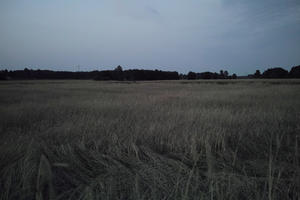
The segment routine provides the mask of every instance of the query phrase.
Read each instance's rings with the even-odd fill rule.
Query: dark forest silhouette
[[[230,76],[227,70],[222,70],[218,73],[214,72],[206,72],[198,73],[190,71],[186,74],[180,74],[175,71],[147,70],[139,69],[135,69],[123,70],[121,66],[116,67],[114,70],[92,71],[88,72],[78,72],[62,71],[40,70],[34,70],[25,68],[24,70],[13,70],[15,71],[1,70],[0,73],[0,80],[23,80],[46,79],[80,79],[107,80],[115,80],[122,81],[126,80],[130,81],[149,80],[170,80],[187,79],[191,80],[196,79],[225,79],[248,78],[300,78],[300,65],[292,67],[289,72],[282,68],[270,68],[266,70],[262,73],[258,70],[253,74],[251,74],[245,77],[238,77],[235,73]]]
[[[178,80],[179,76],[178,72],[174,71],[175,72],[156,70],[141,70],[135,69],[125,70],[123,71],[121,66],[119,66],[113,70],[99,71],[94,79],[97,80],[120,80],[118,81],[127,80],[133,81],[138,80]]]

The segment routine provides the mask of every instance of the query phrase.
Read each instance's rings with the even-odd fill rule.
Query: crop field
[[[40,81],[0,81],[0,199],[44,199],[158,199],[185,199],[258,199],[300,199],[300,80],[258,80],[172,81],[124,82],[48,80]]]

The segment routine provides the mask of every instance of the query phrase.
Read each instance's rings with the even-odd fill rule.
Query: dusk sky
[[[95,70],[112,69],[119,65],[126,69],[132,68],[169,70],[184,73],[191,71],[197,72],[227,70],[231,73],[242,75],[254,73],[256,69],[264,70],[271,67],[282,67],[289,70],[292,66],[300,65],[300,0],[294,0],[50,0],[0,0],[0,69],[24,69],[22,68],[61,70],[75,71],[80,64],[80,70],[88,71]]]

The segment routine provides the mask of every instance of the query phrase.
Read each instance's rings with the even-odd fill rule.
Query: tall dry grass
[[[260,81],[191,81],[131,82],[57,81],[12,81],[0,83],[0,199],[6,199],[300,199],[299,135],[300,131],[300,82],[293,80],[262,80]]]

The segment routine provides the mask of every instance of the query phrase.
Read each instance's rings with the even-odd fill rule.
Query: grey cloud
[[[151,13],[155,15],[160,15],[160,12],[152,7],[150,6],[146,6],[145,9],[146,11]]]

